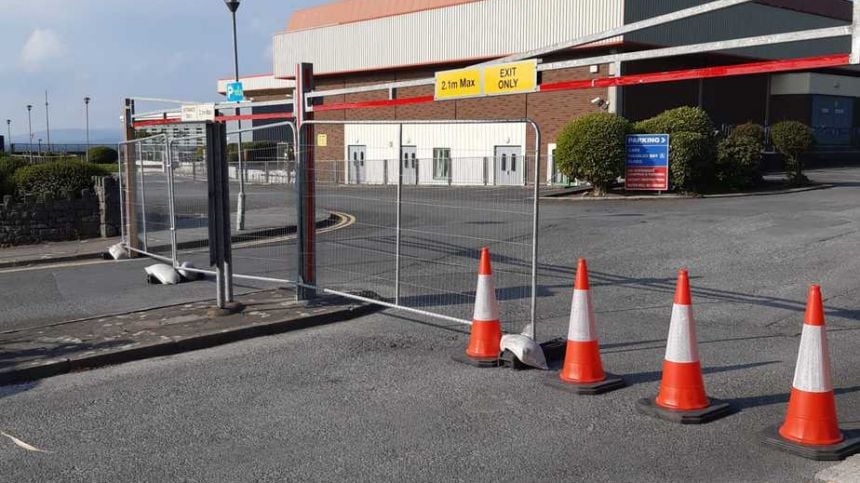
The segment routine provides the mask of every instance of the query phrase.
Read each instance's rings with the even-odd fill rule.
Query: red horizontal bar
[[[322,112],[335,110],[356,109],[384,107],[398,106],[434,102],[434,96],[431,95],[427,96],[423,96],[390,100],[380,100],[360,102],[313,106],[313,112]]]
[[[263,113],[261,114],[254,114],[223,116],[216,116],[215,120],[221,122],[247,120],[258,120],[293,119],[293,113]],[[163,119],[147,120],[134,122],[132,127],[137,128],[171,124],[177,124],[183,122],[178,118],[167,118]]]
[[[545,92],[633,85],[658,83],[707,78],[713,78],[770,73],[843,66],[849,64],[849,56],[845,54],[759,62],[743,64],[644,74],[587,80],[568,81],[541,85],[540,92]]]
[[[693,69],[584,80],[568,81],[541,85],[538,92],[547,92],[648,84],[708,78],[714,78],[782,72],[844,66],[850,63],[848,54],[831,55],[803,58],[768,61]],[[410,105],[434,102],[434,95],[407,98],[313,106],[313,112],[321,112],[339,110],[375,108]],[[260,114],[237,116],[219,116],[215,120],[224,121],[264,119],[292,119],[292,113],[277,113],[275,114]],[[141,121],[134,123],[134,128],[178,123],[179,119],[164,119],[160,120]]]

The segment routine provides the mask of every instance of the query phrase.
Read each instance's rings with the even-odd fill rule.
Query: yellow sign
[[[537,88],[537,60],[526,61],[504,64],[492,65],[484,68],[484,93],[487,95],[498,95],[513,94],[535,92]]]
[[[327,147],[328,143],[327,140],[327,134],[317,134],[317,147]]]
[[[443,100],[481,96],[483,93],[482,73],[480,69],[475,68],[441,72],[436,73],[435,100]]]

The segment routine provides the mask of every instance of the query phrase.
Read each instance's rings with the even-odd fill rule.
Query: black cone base
[[[859,452],[860,452],[860,432],[856,431],[848,432],[844,432],[845,439],[840,443],[833,445],[822,446],[814,445],[802,445],[785,439],[780,436],[778,432],[779,426],[774,426],[764,431],[762,443],[780,450],[809,459],[820,461],[839,461]]]
[[[619,376],[608,373],[603,381],[583,384],[566,382],[560,379],[558,373],[551,373],[549,377],[545,380],[545,385],[580,395],[598,395],[626,387],[626,382]]]
[[[675,410],[664,408],[656,404],[656,398],[644,398],[637,401],[637,410],[643,414],[672,422],[683,424],[705,424],[727,416],[733,413],[734,409],[729,403],[714,399],[710,399],[710,406],[702,409],[687,411]]]
[[[454,361],[475,367],[484,368],[500,367],[501,365],[499,357],[493,358],[472,358],[463,353],[453,354],[451,358]]]

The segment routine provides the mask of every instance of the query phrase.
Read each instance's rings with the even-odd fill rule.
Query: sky
[[[0,0],[0,56],[0,84],[4,89],[0,102],[1,134],[6,135],[5,119],[12,119],[13,139],[25,143],[27,131],[27,104],[33,104],[33,131],[45,130],[44,90],[49,91],[51,129],[83,129],[85,121],[83,97],[90,96],[90,129],[119,130],[122,99],[127,96],[155,97],[196,101],[217,101],[216,80],[232,76],[233,69],[231,15],[222,0]],[[328,2],[324,0],[242,0],[238,13],[240,74],[272,73],[272,34],[285,29],[292,10]]]

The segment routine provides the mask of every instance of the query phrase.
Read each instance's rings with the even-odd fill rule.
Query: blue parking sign
[[[241,102],[245,101],[242,82],[233,82],[227,84],[226,93],[228,102]]]

